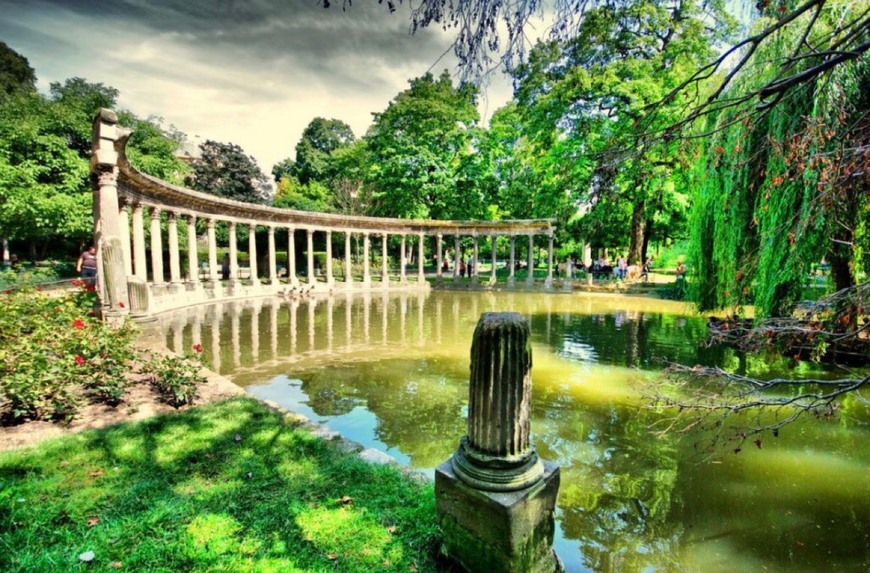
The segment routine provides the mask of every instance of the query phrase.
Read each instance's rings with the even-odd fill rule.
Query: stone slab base
[[[445,540],[445,548],[449,556],[469,573],[551,573],[563,571],[562,565],[552,548],[554,532],[554,511],[560,480],[559,467],[544,461],[545,471],[543,479],[531,487],[513,492],[492,492],[475,489],[461,481],[454,473],[451,459],[435,469],[435,489],[438,520]]]

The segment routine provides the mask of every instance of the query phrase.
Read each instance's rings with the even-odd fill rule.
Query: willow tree
[[[697,193],[692,221],[692,259],[695,265],[694,296],[704,310],[742,304],[753,299],[761,315],[786,315],[800,296],[812,264],[825,260],[830,263],[833,289],[838,291],[852,287],[866,264],[860,259],[870,248],[868,241],[870,157],[867,147],[870,134],[870,67],[854,58],[817,75],[790,90],[774,104],[748,114],[745,105],[723,106],[719,113],[710,115],[703,128],[704,142],[697,153]],[[870,1],[829,3],[823,9],[794,19],[791,26],[780,26],[746,63],[750,72],[737,76],[721,101],[736,101],[770,83],[786,61],[795,75],[815,67],[811,58],[795,58],[796,45],[835,46],[842,41],[842,23],[866,16]],[[757,23],[760,29],[770,28],[772,20],[766,17]],[[847,322],[853,322],[857,313],[844,309]],[[814,20],[811,36],[805,33],[809,28],[805,20]]]

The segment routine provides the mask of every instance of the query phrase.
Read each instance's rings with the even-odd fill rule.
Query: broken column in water
[[[437,511],[447,553],[469,572],[498,572],[513,573],[562,571],[562,565],[552,548],[555,504],[559,486],[559,470],[556,465],[540,460],[530,440],[531,354],[528,323],[519,313],[484,313],[477,324],[472,341],[468,428],[456,453],[436,470],[435,481]]]

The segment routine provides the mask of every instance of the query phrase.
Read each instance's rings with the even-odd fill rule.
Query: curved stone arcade
[[[459,265],[453,264],[452,279],[443,273],[443,260],[452,238],[454,253],[460,252],[461,237],[473,237],[473,278],[478,278],[478,240],[490,240],[495,247],[498,236],[510,237],[509,286],[513,286],[518,251],[527,240],[527,266],[532,269],[535,236],[548,237],[548,274],[542,286],[551,286],[553,274],[553,220],[456,221],[416,220],[354,216],[289,210],[231,200],[173,185],[139,171],[128,162],[124,149],[131,132],[119,126],[115,112],[103,108],[94,119],[91,167],[94,178],[95,244],[102,273],[97,277],[103,315],[108,319],[120,319],[129,314],[142,320],[164,311],[205,302],[261,296],[295,296],[314,292],[355,291],[378,289],[430,289],[424,273],[426,237],[435,238],[434,252],[428,256],[436,262],[436,285],[459,282]],[[198,244],[197,221],[206,221],[207,263],[200,267],[197,249],[187,249],[186,262],[181,260],[178,220],[186,220],[188,246]],[[218,259],[217,226],[225,225],[229,239],[229,280],[221,280],[221,263]],[[393,280],[388,265],[388,245],[390,236],[402,239],[398,280]],[[333,234],[344,235],[343,277],[338,281],[333,273]],[[249,271],[242,275],[237,246],[237,229],[247,226]],[[325,274],[319,279],[315,270],[315,237],[325,240]],[[350,256],[352,239],[362,243],[362,270],[355,275]],[[299,276],[300,262],[296,256],[297,231],[305,233],[304,258],[305,276]],[[406,253],[416,243],[417,276],[407,276]],[[287,261],[277,261],[276,234],[287,234]],[[381,247],[381,269],[372,269],[373,242]],[[257,244],[256,229],[265,228],[268,237],[266,246]],[[496,262],[494,248],[489,283],[495,284]],[[258,270],[258,258],[265,249],[267,269]],[[146,249],[145,217],[149,220],[150,249]],[[533,272],[522,286],[534,286]]]

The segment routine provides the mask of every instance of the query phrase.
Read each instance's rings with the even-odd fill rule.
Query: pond
[[[452,455],[465,432],[471,335],[481,312],[513,310],[530,320],[533,349],[532,439],[541,457],[562,467],[555,545],[569,572],[686,571],[868,571],[870,560],[870,408],[853,397],[831,421],[808,416],[755,444],[748,440],[739,451],[726,432],[714,446],[712,429],[660,433],[665,414],[651,409],[649,396],[669,382],[660,371],[668,364],[713,365],[756,376],[820,377],[834,375],[805,362],[796,364],[781,357],[739,355],[729,349],[705,347],[706,319],[694,314],[689,306],[671,301],[588,294],[438,292],[341,296],[326,299],[254,301],[193,308],[162,318],[168,346],[182,352],[201,341],[206,362],[257,397],[272,400],[428,474]]]

